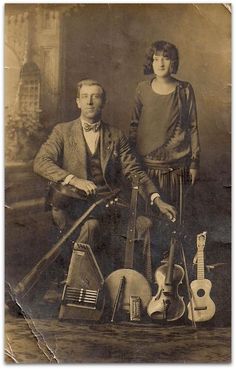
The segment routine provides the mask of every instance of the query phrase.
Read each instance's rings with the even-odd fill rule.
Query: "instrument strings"
[[[85,302],[87,303],[96,304],[98,296],[98,291],[90,290],[86,289],[80,289],[72,287],[67,287],[66,292],[66,300],[69,301],[69,300],[74,302],[81,303]]]

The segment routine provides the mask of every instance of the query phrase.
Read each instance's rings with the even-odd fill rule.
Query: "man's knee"
[[[98,231],[99,231],[99,229],[100,225],[98,220],[96,219],[89,219],[85,222],[84,226],[87,227],[90,232],[94,232],[94,233]]]
[[[58,226],[61,231],[65,229],[66,226],[68,221],[66,211],[55,207],[52,207],[52,215],[53,221],[56,226]]]
[[[88,219],[83,225],[81,228],[79,238],[78,236],[77,242],[86,243],[88,243],[93,249],[98,242],[99,244],[100,236],[100,225],[98,220],[96,219]]]

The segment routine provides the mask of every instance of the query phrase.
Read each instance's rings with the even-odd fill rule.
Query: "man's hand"
[[[69,183],[71,185],[78,189],[84,191],[88,197],[88,195],[95,195],[97,191],[97,186],[91,181],[83,179],[80,179],[76,177],[73,177]]]
[[[171,205],[167,203],[166,203],[159,197],[158,197],[154,199],[154,203],[159,209],[161,213],[167,216],[167,218],[173,222],[177,221],[176,220],[177,213],[175,208]]]
[[[197,179],[198,179],[199,171],[198,169],[192,169],[194,168],[190,169],[192,168],[189,169],[189,174],[192,186],[193,185],[194,185]]]

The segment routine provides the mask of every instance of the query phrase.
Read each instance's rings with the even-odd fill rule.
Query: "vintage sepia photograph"
[[[5,150],[5,316],[4,327],[5,363],[30,364],[162,364],[225,364],[231,362],[231,59],[231,4],[163,3],[100,4],[76,3],[6,3],[4,7],[4,128]]]

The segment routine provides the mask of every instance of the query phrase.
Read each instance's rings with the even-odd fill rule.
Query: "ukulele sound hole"
[[[197,295],[200,297],[202,297],[206,294],[205,293],[204,289],[200,289],[197,291]]]

